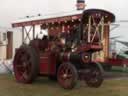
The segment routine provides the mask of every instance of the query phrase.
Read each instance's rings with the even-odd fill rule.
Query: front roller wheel
[[[63,88],[68,89],[72,89],[75,85],[77,81],[78,75],[77,71],[75,67],[75,66],[70,63],[64,63],[60,65],[57,73],[57,79],[59,83]]]
[[[87,85],[90,87],[95,87],[96,88],[100,87],[103,81],[103,76],[102,72],[99,67],[98,67],[95,65],[91,66],[88,68],[88,73],[85,80]]]
[[[37,59],[39,59],[36,52],[31,46],[24,45],[20,47],[16,52],[13,63],[14,65],[14,72],[16,80],[21,83],[32,83],[32,82],[36,77],[38,73],[39,67],[38,68],[39,64],[39,60]]]

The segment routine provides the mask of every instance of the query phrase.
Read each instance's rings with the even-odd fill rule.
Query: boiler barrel
[[[81,55],[80,54],[72,53],[71,52],[69,59],[69,61],[73,63],[73,62],[76,63],[80,63],[81,61]]]
[[[90,59],[88,58],[90,58],[89,55],[90,54],[84,53],[79,54],[77,53],[63,53],[62,60],[67,62],[71,62],[71,63],[76,65],[80,65],[84,63],[84,64],[89,62]]]

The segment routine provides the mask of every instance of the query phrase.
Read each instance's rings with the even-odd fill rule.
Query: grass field
[[[99,88],[90,88],[86,86],[87,85],[82,82],[78,82],[78,83],[74,89],[70,90],[66,90],[60,87],[57,82],[55,82],[51,81],[46,78],[38,78],[33,84],[27,85],[16,83],[13,76],[9,75],[0,75],[0,96],[128,96],[128,79],[116,80],[105,80],[101,87]]]

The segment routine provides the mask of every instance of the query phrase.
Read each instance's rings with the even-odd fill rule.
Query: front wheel
[[[72,89],[76,84],[78,76],[77,70],[76,70],[75,66],[70,63],[64,63],[60,65],[57,73],[57,79],[59,83],[63,88],[68,89]]]
[[[91,66],[87,69],[89,70],[87,76],[85,80],[86,84],[90,87],[95,87],[96,88],[100,87],[103,81],[103,75],[101,70],[98,66],[94,65],[92,66]]]

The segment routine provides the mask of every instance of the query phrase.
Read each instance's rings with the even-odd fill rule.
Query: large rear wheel
[[[63,88],[68,89],[72,89],[76,84],[78,78],[78,74],[76,69],[75,66],[70,63],[64,63],[60,65],[57,73],[57,79],[59,83]]]
[[[32,82],[36,77],[38,75],[39,69],[39,58],[34,48],[33,48],[30,46],[24,45],[20,47],[16,52],[13,63],[14,65],[14,72],[16,80],[21,83],[32,83]]]

